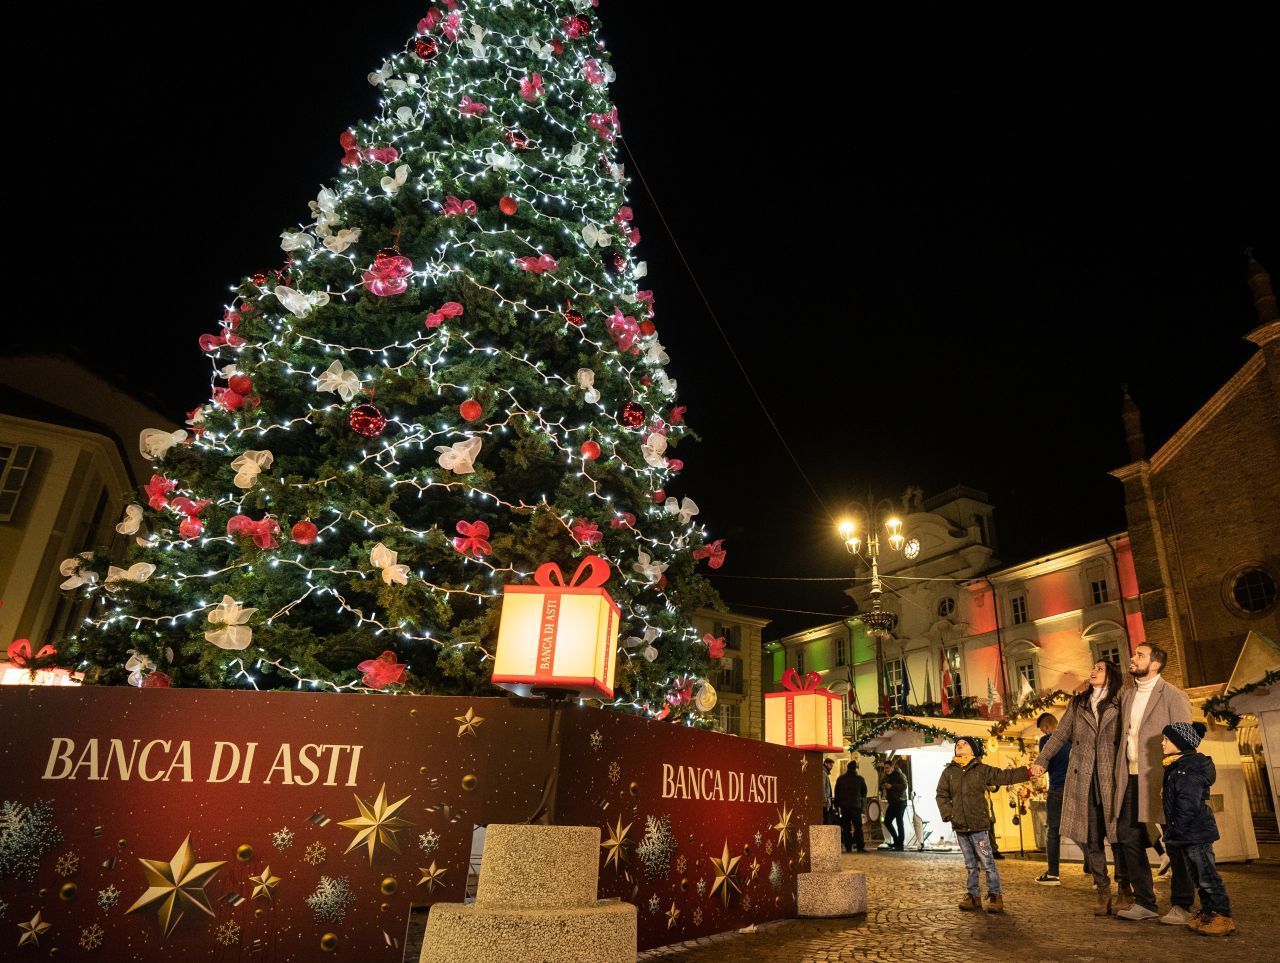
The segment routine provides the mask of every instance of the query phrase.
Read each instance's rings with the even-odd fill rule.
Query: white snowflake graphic
[[[120,890],[112,884],[103,889],[99,890],[97,894],[97,904],[104,912],[108,912],[115,907],[121,894]]]
[[[665,815],[660,818],[653,816],[646,816],[646,830],[637,847],[636,852],[644,866],[646,877],[650,880],[658,879],[669,872],[672,858],[677,848],[677,843],[672,831],[669,816]]]
[[[312,908],[316,922],[342,922],[349,907],[356,899],[351,891],[347,877],[332,878],[322,875],[316,889],[305,901]]]
[[[284,850],[292,846],[294,835],[287,827],[271,834],[274,847],[279,850]]]
[[[757,846],[760,846],[762,842],[762,834],[759,832],[757,832],[754,837],[754,841]]]
[[[780,862],[774,862],[770,871],[769,880],[772,886],[775,891],[780,891],[782,886],[782,872]]]
[[[608,777],[611,783],[617,783],[621,776],[621,767],[618,761],[614,760],[610,765],[608,769]]]
[[[701,878],[697,882],[696,888],[699,896],[704,896],[706,892],[706,883],[705,879]]]
[[[773,850],[773,844],[771,840],[766,843],[765,848],[767,854],[772,854]]]
[[[696,926],[700,926],[702,924],[703,916],[701,908],[699,907],[694,910],[692,917],[693,924]]]
[[[685,856],[682,854],[677,857],[675,867],[677,873],[683,874],[687,867],[687,861]]]
[[[41,857],[63,841],[62,833],[53,826],[53,803],[49,801],[38,801],[29,806],[7,799],[0,810],[0,878],[10,878],[30,882],[35,881]]]
[[[313,866],[317,866],[324,862],[327,856],[326,847],[321,843],[317,841],[308,845],[304,854],[304,861]]]
[[[658,912],[660,908],[660,903],[658,895],[654,893],[651,897],[648,903],[649,910],[654,913]]]
[[[420,834],[419,839],[419,847],[426,853],[431,853],[435,851],[438,846],[440,841],[439,833],[429,828],[426,833]]]
[[[216,927],[214,932],[215,940],[220,944],[226,946],[235,945],[239,943],[241,929],[239,924],[233,920],[229,920]]]
[[[595,750],[601,749],[603,745],[603,737],[601,732],[598,728],[590,733],[590,741],[591,747]]]
[[[97,949],[102,946],[104,938],[104,931],[99,924],[94,923],[90,926],[81,930],[79,940],[79,944],[82,949],[89,950]]]
[[[744,894],[742,902],[742,907],[744,911],[750,911],[752,907],[752,902],[751,898],[749,894]]]
[[[55,871],[59,876],[66,877],[70,876],[77,871],[79,863],[79,857],[73,850],[60,855],[55,864]]]
[[[7,902],[0,898],[0,919],[6,914],[8,910],[8,906]]]

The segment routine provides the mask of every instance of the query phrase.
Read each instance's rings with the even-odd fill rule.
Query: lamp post
[[[870,590],[871,600],[871,611],[856,616],[876,640],[877,693],[880,706],[885,706],[883,641],[896,627],[899,616],[882,608],[883,585],[879,572],[881,509],[886,505],[890,511],[883,522],[888,549],[900,553],[907,541],[902,531],[902,522],[896,513],[894,503],[888,497],[877,502],[869,495],[866,505],[855,503],[854,508],[861,512],[866,521],[866,553],[861,552],[863,540],[858,533],[857,513],[853,519],[846,518],[838,524],[838,531],[849,553],[867,563],[871,572]]]

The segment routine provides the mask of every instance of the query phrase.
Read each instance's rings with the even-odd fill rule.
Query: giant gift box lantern
[[[540,566],[534,576],[535,585],[506,585],[492,680],[494,684],[524,696],[543,688],[575,691],[586,697],[612,700],[614,692],[615,656],[621,611],[603,587],[610,575],[608,563],[598,556],[589,556],[582,562],[567,585],[560,567],[551,561]]]
[[[819,686],[822,678],[814,671],[802,679],[794,669],[788,669],[781,680],[785,691],[765,693],[765,729],[767,742],[805,750],[839,751],[843,749],[843,721],[840,697]]]

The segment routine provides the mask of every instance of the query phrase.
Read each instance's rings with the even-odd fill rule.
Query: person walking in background
[[[883,768],[883,774],[880,780],[880,793],[888,800],[884,822],[890,836],[889,849],[896,851],[905,851],[905,837],[903,819],[907,806],[908,785],[904,775],[892,761],[885,761]]]
[[[1151,871],[1146,852],[1148,838],[1144,824],[1162,822],[1164,814],[1160,796],[1163,779],[1162,732],[1171,723],[1191,723],[1191,704],[1186,694],[1160,677],[1169,656],[1159,645],[1143,642],[1136,647],[1128,668],[1135,684],[1122,692],[1120,711],[1121,738],[1116,752],[1114,805],[1117,811],[1117,835],[1134,894],[1134,904],[1116,916],[1132,922],[1158,918]],[[1172,852],[1171,909],[1161,922],[1182,925],[1191,919],[1190,908],[1194,898],[1185,861],[1179,853]]]
[[[834,799],[834,792],[831,780],[831,773],[835,762],[829,758],[824,758],[822,763],[823,777],[823,824],[839,824],[839,814],[836,810],[836,805]]]
[[[1192,931],[1209,936],[1225,936],[1236,929],[1224,884],[1216,868],[1213,843],[1219,836],[1216,820],[1209,804],[1210,788],[1216,780],[1216,770],[1212,759],[1196,751],[1206,731],[1204,724],[1173,723],[1163,728],[1163,806],[1165,818],[1165,841],[1171,860],[1183,859],[1188,870],[1191,885],[1200,891],[1201,911],[1185,922]]]
[[[1052,886],[1060,885],[1060,827],[1064,792],[1071,744],[1069,738],[1046,767],[1049,780],[1046,803],[1046,839],[1047,869],[1034,881],[1040,884]],[[1037,726],[1043,734],[1039,742],[1039,749],[1042,753],[1058,724],[1057,718],[1051,713],[1045,712],[1037,719]]]
[[[835,784],[835,802],[840,812],[841,838],[844,852],[856,851],[865,853],[865,842],[862,821],[867,795],[867,787],[865,779],[856,771],[856,760],[851,759],[845,772],[840,775]]]
[[[1025,781],[1041,770],[1017,767],[1001,770],[980,761],[983,750],[982,741],[976,738],[960,737],[956,739],[954,759],[943,769],[936,791],[936,801],[942,821],[950,823],[963,854],[968,875],[965,896],[957,908],[966,912],[984,909],[990,913],[1001,913],[1005,910],[1001,882],[991,850],[991,824],[985,795],[988,785],[1002,786]],[[988,894],[985,908],[981,899],[980,871],[986,873]]]

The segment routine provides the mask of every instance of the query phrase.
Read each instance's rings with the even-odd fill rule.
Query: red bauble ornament
[[[439,49],[437,43],[434,38],[428,37],[417,37],[414,42],[414,52],[422,61],[430,61],[435,59],[439,53]]]
[[[654,502],[660,504],[666,500],[666,493],[664,489],[659,489],[651,492],[651,497]]]
[[[554,55],[559,56],[563,54],[564,46],[562,42],[557,39],[553,39],[550,43]]]
[[[264,273],[260,272],[252,275],[250,279],[255,286],[262,287],[268,283],[268,276]]]
[[[600,445],[593,440],[589,440],[580,445],[580,453],[586,460],[593,461],[597,460],[600,456],[602,452]]]
[[[510,216],[515,214],[518,208],[518,203],[515,199],[508,196],[504,196],[500,200],[498,205],[501,212],[506,215]]]
[[[619,419],[623,425],[629,428],[639,428],[645,423],[645,413],[642,406],[634,402],[627,402],[624,406],[619,416]]]
[[[603,258],[605,268],[611,273],[619,275],[623,274],[626,269],[626,257],[620,252],[610,249],[604,252]]]
[[[477,401],[472,398],[460,404],[459,411],[464,420],[471,422],[475,421],[483,416],[483,406]]]
[[[166,674],[159,671],[155,671],[144,676],[139,688],[166,688],[171,687],[171,678]]]
[[[509,146],[514,150],[522,151],[528,149],[529,139],[520,129],[511,129],[505,132],[505,138]]]
[[[295,543],[303,545],[309,545],[314,543],[318,536],[318,529],[316,525],[307,519],[294,524],[291,529],[291,538]]]
[[[393,268],[398,268],[400,265],[400,260],[404,257],[396,247],[379,249],[376,253],[374,259],[374,269],[380,272],[385,272]]]
[[[384,414],[377,406],[370,403],[362,403],[351,410],[348,418],[351,429],[361,436],[373,438],[381,435],[386,428],[387,420]]]
[[[563,315],[568,323],[577,327],[581,327],[584,321],[582,314],[573,309],[572,302],[566,300]]]
[[[645,320],[640,322],[639,329],[642,336],[653,336],[656,332],[656,326],[651,320]]]
[[[251,394],[253,390],[253,381],[246,375],[242,374],[238,374],[231,377],[228,382],[230,390],[243,396],[247,396]]]

